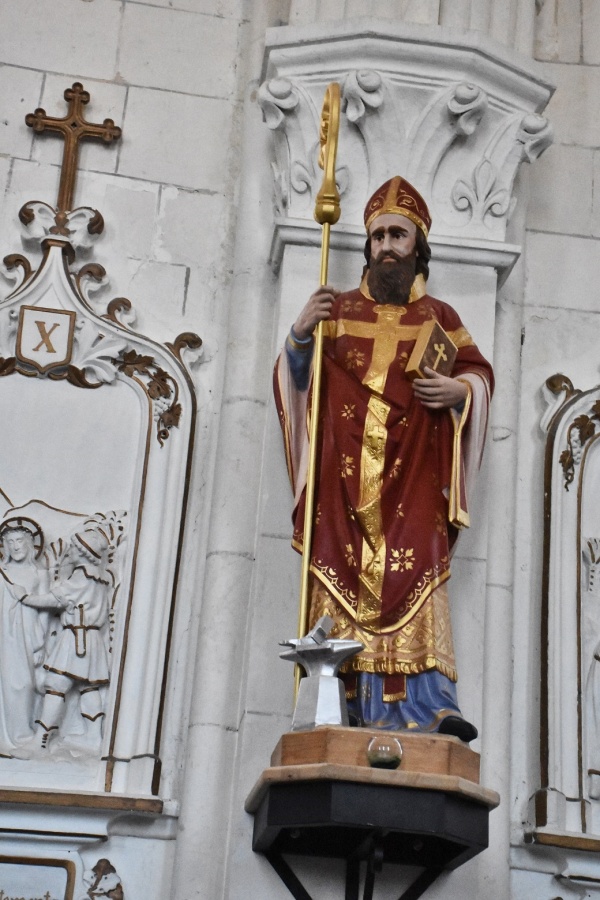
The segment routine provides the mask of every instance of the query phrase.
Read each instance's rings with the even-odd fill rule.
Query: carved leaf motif
[[[548,120],[544,117],[536,114],[529,114],[523,118],[517,135],[517,139],[523,146],[523,158],[529,162],[533,162],[552,144],[554,135],[552,126]]]
[[[582,445],[595,434],[595,425],[587,415],[582,415],[573,421],[573,426],[578,429],[580,441]]]
[[[124,349],[124,341],[100,334],[88,322],[83,327],[76,332],[76,344],[72,362],[75,367],[79,367],[83,372],[96,378],[98,383],[112,383],[116,377],[114,362],[115,357]]]
[[[264,122],[272,130],[280,129],[283,125],[285,120],[285,114],[295,109],[299,101],[298,95],[291,82],[286,79],[273,79],[262,84],[258,91],[258,102],[262,109]]]
[[[488,100],[486,93],[476,85],[464,82],[457,85],[453,95],[448,102],[448,109],[451,115],[456,117],[454,126],[457,133],[464,135],[471,135],[475,130],[487,108]]]
[[[380,74],[372,70],[358,70],[348,74],[344,83],[342,95],[342,107],[349,121],[355,124],[364,118],[367,109],[378,109],[383,101],[383,86]]]
[[[574,460],[573,455],[570,449],[566,449],[561,454],[559,458],[560,465],[562,466],[565,477],[565,489],[568,490],[568,485],[573,481],[574,475]]]
[[[558,394],[564,391],[570,394],[574,393],[574,386],[571,380],[566,376],[561,373],[557,373],[548,378],[545,383],[548,389],[554,394]]]
[[[291,167],[291,185],[297,193],[305,193],[310,190],[315,178],[315,171],[313,165],[312,170],[306,165],[299,161],[295,161]]]
[[[163,370],[158,367],[151,377],[148,389],[149,396],[154,400],[161,398],[168,398],[171,394],[171,388],[169,382],[169,375]]]
[[[600,399],[593,404],[592,409],[592,418],[598,420],[600,420]]]
[[[28,281],[32,274],[32,268],[28,259],[24,256],[20,254],[13,254],[5,256],[3,261],[7,270],[12,272],[14,269],[19,268],[22,270],[22,275],[20,281],[16,284],[14,289],[21,286]]]
[[[483,159],[474,170],[472,185],[461,179],[457,181],[452,191],[452,199],[455,206],[459,211],[465,211],[470,207],[472,211],[472,216],[482,222],[488,213],[499,218],[507,213],[510,202],[510,192],[505,188],[494,189],[497,179],[497,171],[489,159]]]
[[[161,419],[165,427],[169,428],[173,426],[178,427],[181,416],[182,408],[180,403],[176,403],[162,414]]]
[[[123,352],[121,361],[118,365],[119,370],[129,377],[133,377],[134,374],[150,374],[149,369],[154,363],[153,357],[137,354],[134,349]]]
[[[12,374],[16,371],[16,360],[13,356],[5,359],[0,358],[0,377]]]

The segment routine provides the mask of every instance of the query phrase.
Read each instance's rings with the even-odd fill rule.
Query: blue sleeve
[[[292,328],[285,342],[285,348],[295,386],[298,390],[303,391],[307,389],[309,381],[310,367],[313,354],[314,342],[312,337],[305,340],[301,340],[296,337]]]

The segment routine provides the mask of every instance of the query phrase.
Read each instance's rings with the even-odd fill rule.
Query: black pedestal
[[[443,870],[458,867],[488,847],[488,807],[458,793],[379,784],[325,780],[282,782],[268,785],[255,811],[253,849],[266,855],[296,900],[311,899],[283,858],[283,854],[347,859],[346,900],[358,899],[359,867],[362,860],[368,864],[364,900],[372,898],[374,876],[384,863],[400,864],[422,867],[426,870],[399,900],[417,900]]]

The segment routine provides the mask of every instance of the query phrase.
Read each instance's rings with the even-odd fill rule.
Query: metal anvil
[[[349,725],[343,682],[337,676],[340,667],[346,659],[363,649],[364,645],[358,641],[334,639],[328,640],[327,637],[334,623],[328,615],[320,618],[312,630],[304,637],[280,642],[280,645],[291,648],[280,653],[280,658],[297,663],[303,667],[308,677],[301,679],[292,724],[292,731],[308,730],[320,725]]]

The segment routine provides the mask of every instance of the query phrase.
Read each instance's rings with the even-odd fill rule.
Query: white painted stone
[[[594,147],[600,146],[600,114],[596,100],[600,87],[600,68],[594,66],[556,65],[547,66],[547,72],[556,85],[556,91],[547,107],[546,114],[554,126],[556,142],[561,144]]]
[[[583,52],[583,62],[592,65],[598,65],[600,62],[600,9],[594,0],[583,0],[583,25],[582,30]]]
[[[119,46],[126,51],[121,54],[119,65],[120,74],[128,83],[190,94],[212,97],[228,97],[232,92],[234,85],[235,67],[231,65],[237,50],[238,25],[237,20],[202,14],[203,10],[188,12],[135,4],[126,4]],[[179,62],[173,66],[174,58]],[[218,132],[213,137],[218,140]]]
[[[2,3],[2,27],[0,35],[0,58],[6,63],[23,66],[25,50],[30,61],[39,69],[62,73],[66,70],[85,72],[88,77],[110,80],[115,76],[121,8],[114,0],[96,0],[92,3],[57,0],[53,3],[52,16],[48,16],[48,8],[44,0],[24,0],[18,4]]]
[[[264,402],[243,397],[233,397],[227,400],[227,412],[222,421],[222,427],[219,440],[221,464],[226,466],[229,476],[228,483],[221,483],[215,501],[222,510],[222,515],[211,531],[210,550],[243,553],[250,559],[254,554],[253,511],[260,484],[260,471],[256,467],[256,455],[261,450],[265,411]]]
[[[228,209],[226,198],[220,194],[178,190],[172,187],[164,187],[161,194],[157,223],[157,233],[154,252],[159,260],[187,265],[217,266],[220,261],[220,251],[223,247]],[[198,238],[202,233],[202,241]]]
[[[600,183],[600,154],[597,152],[593,152],[593,171],[592,202],[591,231],[594,237],[600,236],[600,200],[597,187]]]
[[[78,80],[90,94],[90,101],[83,109],[83,115],[86,120],[101,125],[105,119],[111,118],[117,126],[122,126],[126,95],[126,88],[121,85],[92,80],[80,74],[66,74],[54,75],[48,74],[45,80],[41,100],[37,105],[45,109],[47,116],[63,118],[67,113],[68,105],[63,92]],[[100,172],[115,172],[122,139],[108,144],[98,139],[86,140],[80,142],[79,159],[80,168]],[[56,132],[45,132],[34,137],[31,158],[44,164],[62,165],[64,141]],[[30,100],[25,113],[34,112],[35,104]],[[27,128],[27,132],[33,133],[31,128]]]
[[[195,189],[222,191],[227,175],[227,153],[223,154],[223,147],[228,147],[231,119],[231,109],[226,101],[148,89],[130,88],[127,110],[123,126],[127,138],[121,149],[118,168],[119,174]]]
[[[13,66],[5,65],[0,68],[0,95],[4,98],[0,115],[0,153],[21,158],[29,158],[31,152],[32,132],[25,124],[25,114],[32,112],[39,100],[42,86],[42,77],[41,73]]]
[[[587,310],[594,311],[597,307],[597,302],[590,289],[600,275],[600,261],[594,252],[590,252],[595,245],[590,239],[568,236],[530,232],[527,237],[528,275],[526,290],[526,303],[533,306]]]
[[[535,230],[556,232],[561,234],[590,235],[591,229],[593,194],[593,170],[594,152],[586,148],[567,146],[557,144],[550,148],[546,154],[531,169],[530,178],[531,189],[535,194],[537,201],[528,219],[528,226]]]
[[[130,259],[116,265],[112,263],[113,257],[105,254],[104,248],[98,250],[96,258],[108,271],[112,288],[107,294],[108,298],[115,296],[124,296],[132,302],[136,315],[136,327],[144,331],[156,340],[171,340],[184,330],[190,330],[191,323],[184,317],[183,306],[185,294],[186,272],[185,267],[145,260]],[[147,307],[151,298],[152,306]]]
[[[212,724],[191,727],[187,736],[188,756],[185,773],[185,786],[179,826],[180,831],[175,863],[167,895],[177,898],[225,897],[224,886],[226,867],[226,850],[228,834],[230,829],[229,818],[232,778],[238,733]],[[180,840],[185,833],[186,841]],[[244,852],[249,847],[245,843]]]
[[[221,551],[209,553],[206,564],[205,581],[207,588],[200,614],[196,669],[200,682],[193,696],[190,714],[190,726],[201,724],[215,724],[233,730],[238,730],[240,718],[240,697],[244,687],[240,675],[242,664],[242,653],[248,627],[250,587],[254,564],[252,560],[240,553]]]
[[[256,584],[253,591],[254,603],[250,635],[250,641],[255,650],[250,659],[247,678],[246,708],[253,713],[288,715],[294,710],[294,667],[279,658],[279,642],[298,636],[299,574],[300,559],[286,538],[262,536],[257,545],[257,561]]]
[[[486,569],[485,560],[460,559],[453,563],[449,589],[452,629],[458,677],[457,685],[459,705],[464,716],[477,727],[481,735],[483,725],[482,702],[482,693],[484,669],[484,628],[486,597]],[[471,745],[476,751],[480,751],[482,737]]]
[[[149,0],[148,5],[156,7],[167,7],[175,11],[179,10],[223,17],[228,17],[241,18],[244,12],[243,5],[243,0]],[[125,0],[125,3],[133,5],[140,2],[140,0]]]
[[[254,821],[252,817],[244,811],[245,800],[264,769],[270,765],[270,758],[282,734],[291,729],[291,716],[255,714],[248,712],[244,718],[240,732],[240,749],[232,802],[232,811],[230,837],[230,850],[227,885],[229,897],[264,896],[266,900],[277,900],[283,895],[281,882],[264,858],[258,854],[249,853],[247,849],[251,844],[251,838]]]
[[[541,5],[537,14],[535,37],[535,55],[537,59],[570,63],[580,63],[582,32],[581,6],[575,4],[570,0],[546,0]]]

